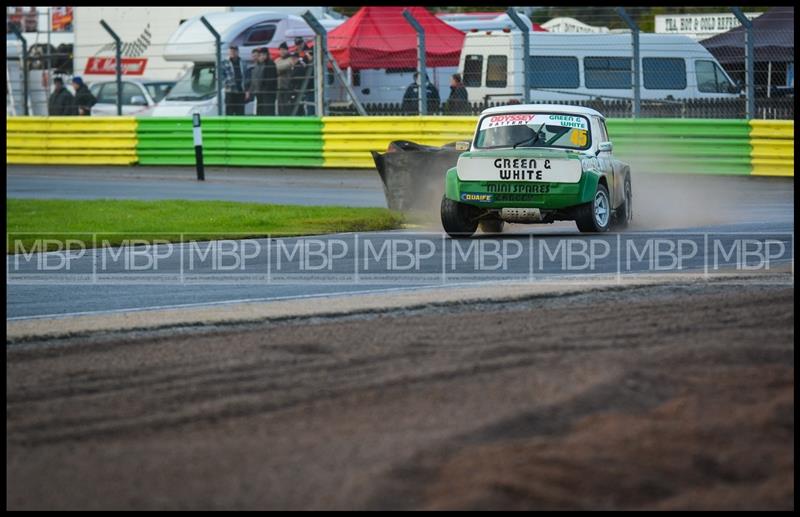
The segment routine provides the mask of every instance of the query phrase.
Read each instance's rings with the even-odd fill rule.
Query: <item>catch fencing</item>
[[[456,35],[426,31],[423,49],[409,19],[385,11],[372,13],[387,32],[351,40],[335,29],[327,32],[328,48],[339,69],[333,67],[326,51],[300,67],[310,73],[305,96],[294,88],[289,114],[316,116],[410,116],[415,115],[468,116],[488,107],[526,101],[546,103],[561,103],[593,107],[611,118],[652,118],[789,120],[794,118],[794,68],[793,7],[749,7],[736,15],[727,8],[674,8],[628,7],[624,13],[609,7],[527,7],[517,14],[529,31],[522,31],[508,15],[499,22],[501,12],[479,17],[412,7],[415,20],[450,24]],[[72,54],[95,56],[95,62],[113,60],[113,41],[110,35],[100,57],[98,48],[47,47],[32,41],[24,57],[9,38],[7,112],[21,116],[27,107],[32,115],[47,115],[47,100],[52,90],[52,77],[61,76],[68,85],[72,72]],[[128,114],[151,109],[154,102],[194,99],[200,105],[217,93],[215,63],[198,63],[180,79],[181,68],[160,58],[166,50],[166,40],[148,42],[149,63],[146,74],[165,78],[146,100],[132,83],[147,76],[122,75],[122,112]],[[93,114],[116,114],[117,90],[113,75],[95,75],[92,90],[99,100]],[[453,102],[451,80],[458,72],[469,98],[462,102]],[[125,41],[123,59],[140,60],[138,41]],[[463,48],[447,51],[447,46],[465,33]],[[528,33],[532,51],[522,52],[522,32]],[[75,61],[77,75],[87,74],[83,57]],[[418,100],[422,91],[429,92],[423,110]],[[245,116],[255,113],[253,102],[246,102]],[[272,60],[281,41],[270,41]],[[318,43],[308,35],[303,44],[313,48]],[[241,56],[248,68],[253,62],[247,51]],[[426,56],[424,70],[419,58],[409,59],[409,55]],[[307,56],[316,55],[312,48],[306,49]],[[428,88],[419,89],[426,76]],[[382,52],[372,52],[373,47],[384,47]],[[286,42],[296,51],[293,39]]]

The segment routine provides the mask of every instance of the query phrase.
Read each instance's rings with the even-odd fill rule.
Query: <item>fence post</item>
[[[105,21],[101,19],[100,22],[101,26],[110,34],[115,43],[115,69],[117,92],[117,115],[122,116],[122,80],[121,75],[122,75],[121,52],[121,40],[118,36]]]
[[[205,16],[201,16],[200,20],[211,33],[215,39],[216,57],[216,74],[217,91],[218,115],[222,117],[224,108],[222,94],[222,69],[221,46],[222,44],[220,35],[208,21]]]
[[[10,24],[12,31],[21,42],[22,44],[22,63],[23,85],[23,111],[25,116],[30,115],[28,101],[29,87],[28,82],[29,70],[28,72],[27,42],[15,24]]]
[[[738,7],[732,7],[731,10],[737,18],[744,28],[745,36],[745,64],[746,86],[746,116],[749,120],[755,117],[755,96],[754,73],[754,47],[752,21],[748,19]]]
[[[427,84],[426,63],[425,38],[424,29],[413,16],[407,8],[403,12],[404,17],[417,33],[418,43],[418,57],[417,61],[418,77],[418,103],[420,115],[427,115]]]
[[[640,52],[639,37],[640,30],[638,26],[632,18],[628,14],[622,6],[615,9],[617,14],[624,20],[631,30],[632,35],[633,57],[633,67],[632,71],[633,75],[633,118],[638,118],[640,115],[641,100],[640,95],[640,61],[639,56]]]
[[[357,111],[362,116],[366,116],[366,111],[358,99],[354,91],[344,75],[338,64],[331,54],[326,42],[323,49],[326,57],[331,64],[335,74],[343,84]],[[327,34],[323,27],[319,23],[310,11],[307,11],[303,17],[315,31],[320,30],[322,34]]]
[[[302,17],[315,33],[314,65],[315,71],[315,104],[317,116],[324,116],[328,115],[325,105],[324,89],[326,72],[325,61],[325,54],[327,47],[327,32],[309,10],[304,13]]]
[[[524,62],[523,64],[524,76],[524,94],[523,98],[525,104],[530,103],[530,40],[529,27],[525,24],[512,7],[509,7],[506,12],[512,20],[522,32],[523,42],[523,50],[522,54]]]
[[[199,113],[193,113],[193,138],[195,150],[197,181],[204,181],[204,170],[203,155],[202,140],[201,119]]]

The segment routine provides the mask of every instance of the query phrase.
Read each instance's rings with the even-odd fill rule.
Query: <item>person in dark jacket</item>
[[[74,101],[75,109],[72,113],[82,116],[91,116],[91,107],[96,103],[96,99],[87,86],[86,86],[81,77],[75,76],[72,80],[72,85],[75,92]]]
[[[274,63],[269,57],[269,50],[265,47],[254,51],[256,58],[256,63],[252,68],[249,86],[249,90],[251,97],[256,99],[256,115],[261,116],[275,116],[276,83],[277,77]]]
[[[54,92],[50,95],[48,103],[48,112],[49,116],[66,116],[73,115],[74,103],[74,98],[67,88],[64,87],[63,79],[57,76],[54,80]]]
[[[414,81],[407,88],[403,97],[402,105],[404,113],[409,114],[418,114],[419,92],[419,85],[418,83],[419,73],[415,72],[413,77]],[[440,103],[440,99],[438,91],[434,85],[430,81],[426,74],[427,110],[429,115],[438,112]]]
[[[457,73],[452,75],[450,84],[451,90],[450,94],[446,103],[446,112],[452,114],[467,114],[469,111],[469,103],[467,90],[463,84],[461,75]]]
[[[291,112],[294,112],[294,107],[298,102],[300,105],[295,114],[301,116],[306,115],[306,106],[305,104],[308,99],[310,92],[313,102],[313,67],[306,65],[297,51],[290,54],[293,63],[292,74],[292,81]]]

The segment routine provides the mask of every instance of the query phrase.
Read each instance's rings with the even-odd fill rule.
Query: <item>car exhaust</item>
[[[506,222],[515,223],[532,223],[543,222],[544,219],[541,212],[538,208],[503,208],[500,212],[500,218]]]

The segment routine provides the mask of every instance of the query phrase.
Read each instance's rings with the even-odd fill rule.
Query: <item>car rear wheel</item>
[[[610,203],[610,199],[607,188],[600,183],[591,202],[578,206],[575,220],[580,232],[599,233],[608,231],[610,225],[612,212]]]
[[[497,234],[502,233],[504,225],[504,221],[499,219],[484,219],[479,222],[479,226],[482,232],[488,234]]]
[[[473,235],[478,227],[478,218],[480,215],[480,209],[448,199],[447,197],[443,197],[441,205],[441,219],[443,228],[448,235],[455,238],[460,237],[469,237]]]

